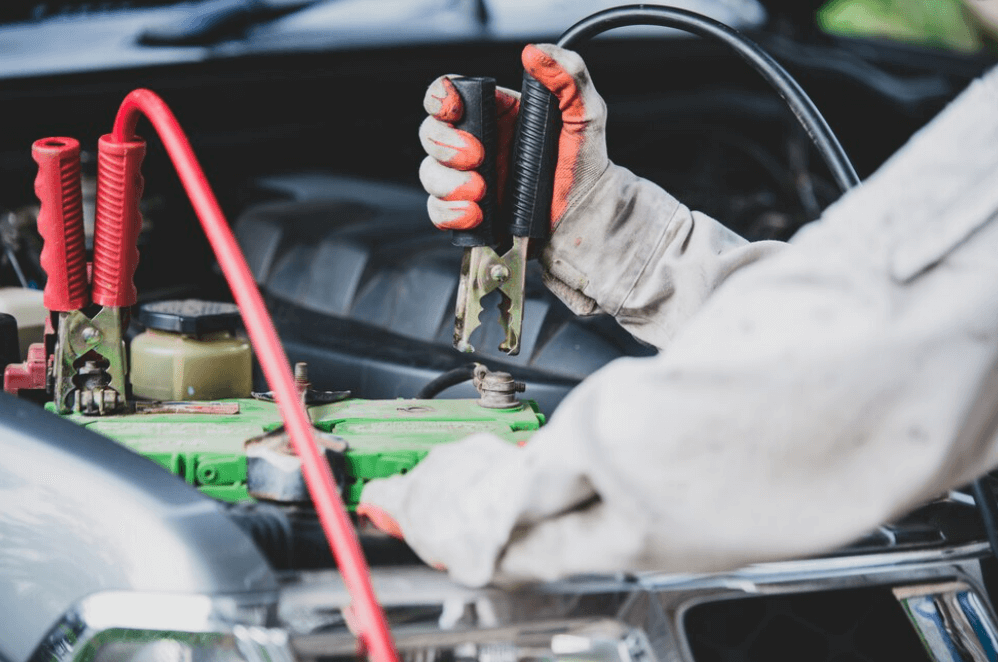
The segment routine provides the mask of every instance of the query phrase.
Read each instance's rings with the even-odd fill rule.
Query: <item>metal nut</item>
[[[91,388],[75,390],[75,404],[74,409],[81,414],[89,416],[102,416],[111,414],[118,410],[124,403],[120,395],[115,389],[103,386],[95,386]]]

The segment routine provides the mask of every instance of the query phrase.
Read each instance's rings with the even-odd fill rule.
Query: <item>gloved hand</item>
[[[750,244],[710,218],[687,209],[659,187],[608,161],[605,138],[607,106],[594,88],[584,62],[577,54],[549,44],[526,46],[521,57],[526,70],[558,97],[562,120],[551,208],[552,236],[540,256],[544,284],[577,315],[609,313],[637,338],[660,348],[732,271],[780,248],[776,241]],[[429,115],[419,129],[420,140],[428,155],[420,167],[420,178],[429,195],[429,217],[440,229],[467,229],[479,224],[483,216],[477,203],[484,195],[484,181],[475,171],[485,153],[480,141],[452,126],[463,114],[461,99],[446,75],[431,83],[423,102]],[[518,92],[497,88],[498,192],[501,200],[509,170],[519,98]]]
[[[589,192],[609,165],[605,143],[606,105],[591,84],[584,62],[576,53],[549,44],[527,45],[522,54],[523,67],[558,98],[563,122],[559,144],[551,213],[552,230],[556,227],[576,203]],[[424,107],[429,115],[420,127],[419,136],[427,155],[420,168],[420,180],[429,194],[428,207],[430,218],[438,228],[463,230],[477,226],[483,218],[478,202],[485,194],[485,182],[474,169],[480,165],[484,154],[483,146],[475,137],[452,126],[463,116],[462,101],[448,76],[442,76],[430,85],[424,99]],[[519,105],[519,92],[499,87],[496,92],[497,112],[497,163],[498,199],[502,202],[509,167]]]

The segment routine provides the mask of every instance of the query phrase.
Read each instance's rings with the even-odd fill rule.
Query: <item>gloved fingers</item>
[[[605,143],[606,104],[594,88],[583,60],[578,54],[550,44],[527,45],[522,54],[522,60],[526,70],[557,97],[562,115],[562,126],[558,144],[558,159],[555,171],[551,208],[551,228],[555,229],[572,206],[586,196],[609,164]]]
[[[465,230],[473,228],[480,224],[483,219],[482,209],[476,202],[463,200],[444,200],[430,195],[427,202],[428,213],[431,220],[438,229],[447,230]]]
[[[405,540],[400,526],[393,516],[383,509],[373,504],[361,503],[356,507],[356,514],[360,517],[366,517],[375,528],[387,534],[400,540]]]
[[[432,157],[428,156],[422,161],[419,172],[419,177],[424,189],[431,195],[445,201],[463,200],[476,202],[481,200],[486,192],[486,184],[483,177],[477,171],[462,171],[444,166]]]
[[[562,116],[563,125],[567,128],[584,128],[578,125],[587,125],[596,123],[600,126],[605,125],[606,109],[605,102],[596,91],[584,62],[578,54],[551,44],[540,44],[526,46],[521,56],[525,70],[535,78],[558,98]]]
[[[463,103],[456,89],[451,80],[456,75],[448,74],[438,78],[429,85],[425,94],[423,104],[425,111],[436,119],[443,122],[452,123],[458,122],[463,116]],[[496,86],[496,95],[497,117],[501,118],[512,114],[514,119],[518,110],[520,93],[504,87]]]
[[[443,165],[460,170],[471,170],[480,166],[484,158],[484,148],[481,142],[469,133],[455,128],[428,115],[421,125],[419,131],[419,137],[425,152]]]
[[[460,120],[463,115],[463,104],[457,91],[450,79],[454,75],[446,75],[438,78],[429,85],[425,94],[423,103],[424,109],[429,115],[442,122],[454,123]]]
[[[635,568],[648,551],[649,543],[647,524],[640,519],[598,500],[594,500],[589,506],[557,516],[516,532],[497,563],[496,581],[504,585],[530,581],[552,581],[572,574],[598,572],[610,573]]]
[[[540,453],[530,448],[533,441],[523,448],[489,435],[479,434],[457,442],[436,447],[407,475],[369,481],[361,494],[361,503],[374,505],[391,515],[404,533],[406,542],[428,563],[445,566],[455,580],[476,586],[486,584],[494,575],[499,554],[507,546],[511,533],[517,526],[542,520],[592,499],[594,494],[587,482],[578,474],[579,466],[575,457],[566,458],[562,445]]]

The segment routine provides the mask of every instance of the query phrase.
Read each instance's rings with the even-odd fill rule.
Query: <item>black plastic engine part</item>
[[[925,650],[890,588],[877,587],[721,601],[695,606],[685,615],[684,624],[694,659],[722,662],[754,662],[795,659],[815,662],[852,660],[868,662],[891,662],[895,660],[928,660]]]
[[[198,336],[207,333],[222,331],[234,332],[242,324],[238,306],[232,303],[204,301],[196,299],[163,301],[145,304],[140,308],[139,321],[146,327],[159,330]]]
[[[468,356],[452,349],[454,309],[461,255],[445,234],[434,229],[426,215],[425,194],[418,189],[321,174],[308,174],[262,179],[258,185],[273,197],[285,200],[252,206],[238,220],[234,229],[255,277],[264,292],[290,360],[308,362],[313,381],[331,389],[348,389],[362,398],[412,397],[438,375],[468,363]],[[576,383],[618,356],[652,356],[656,351],[637,342],[609,317],[578,318],[543,287],[537,264],[528,272],[521,354],[511,358],[497,349],[501,340],[497,304],[487,302],[482,327],[472,336],[478,359],[491,369],[507,371],[528,384],[525,396],[536,401],[549,414]],[[447,388],[442,397],[478,397],[470,383]]]
[[[335,567],[335,562],[315,511],[309,506],[292,506],[263,503],[244,502],[226,505],[229,518],[250,537],[275,570],[302,570]],[[386,535],[378,534],[374,535],[361,532],[360,539],[364,554],[370,566],[421,564],[420,560],[404,542]]]

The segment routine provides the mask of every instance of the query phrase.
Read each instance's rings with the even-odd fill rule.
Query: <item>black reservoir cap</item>
[[[139,320],[146,328],[197,336],[213,332],[226,331],[233,332],[241,325],[241,318],[238,307],[235,303],[206,301],[195,299],[154,302],[142,305],[139,314]]]

